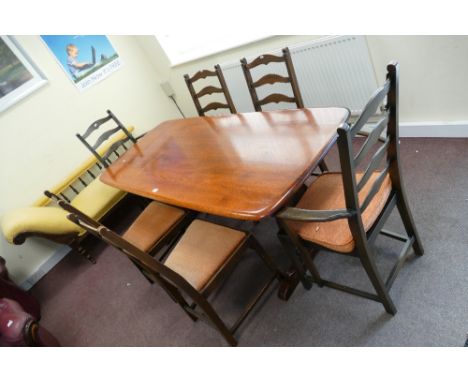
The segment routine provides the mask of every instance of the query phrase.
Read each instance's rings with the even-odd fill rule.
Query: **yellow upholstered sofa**
[[[67,244],[82,254],[86,255],[80,245],[81,241],[85,235],[85,231],[67,219],[67,213],[55,204],[44,195],[31,206],[12,210],[6,213],[1,220],[1,227],[6,240],[12,244],[22,244],[29,237],[42,237],[58,243]],[[99,175],[102,169],[96,158],[92,156],[58,185],[48,190],[53,193],[61,196],[70,202],[75,207],[96,220],[100,220],[110,211],[125,197],[126,193],[103,183],[99,180]],[[105,152],[116,140],[123,139],[123,135],[117,135],[99,150],[99,154]],[[126,148],[120,148],[116,154],[121,154]],[[134,127],[129,127],[128,131],[133,131]],[[114,160],[118,155],[113,155]]]

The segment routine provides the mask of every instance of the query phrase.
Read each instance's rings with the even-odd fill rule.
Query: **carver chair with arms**
[[[400,269],[409,256],[412,246],[416,255],[422,256],[424,251],[411,214],[404,188],[399,161],[398,81],[399,77],[399,63],[392,62],[387,67],[387,79],[384,85],[374,93],[357,121],[351,126],[345,124],[338,129],[338,144],[342,173],[324,173],[309,187],[295,207],[285,208],[277,214],[278,221],[302,259],[314,282],[321,286],[326,286],[383,303],[387,313],[395,314],[397,310],[389,294],[390,289]],[[323,279],[313,261],[318,251],[323,249],[348,256],[355,256],[359,259],[377,294],[360,290]],[[399,257],[385,282],[376,266],[376,252],[374,243],[379,233],[404,243]],[[382,103],[386,99],[385,111],[357,152],[353,148],[353,139],[361,130]],[[402,235],[382,229],[395,205],[399,211],[406,233]],[[367,164],[364,172],[356,170],[357,166]]]

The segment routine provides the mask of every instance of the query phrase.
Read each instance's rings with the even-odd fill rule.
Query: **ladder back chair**
[[[412,246],[416,255],[421,256],[424,251],[414,223],[405,192],[399,162],[399,126],[398,115],[399,65],[395,61],[387,65],[387,79],[383,87],[379,88],[370,99],[358,120],[351,126],[345,124],[338,129],[338,145],[342,173],[324,173],[310,186],[296,206],[283,209],[277,216],[279,224],[288,236],[310,274],[313,282],[376,301],[382,303],[388,313],[395,314],[397,310],[388,293],[399,271],[409,255]],[[323,279],[312,260],[320,249],[358,257],[377,294],[360,290]],[[376,253],[374,243],[379,233],[402,242],[404,247],[385,282],[377,268],[375,260]],[[386,106],[383,115],[375,125],[359,150],[353,150],[353,139],[361,130],[386,97]],[[383,229],[385,222],[396,205],[402,219],[406,234],[402,235]],[[365,171],[356,171],[358,165],[364,165]],[[311,287],[308,279],[302,279],[306,287]]]
[[[77,138],[81,141],[90,152],[96,157],[100,164],[106,168],[111,164],[111,155],[113,154],[117,157],[119,157],[118,149],[121,148],[127,149],[129,147],[126,146],[129,142],[136,143],[137,139],[132,135],[110,110],[107,110],[107,116],[93,122],[82,135],[78,133],[76,134]],[[109,121],[113,121],[116,125],[116,126],[103,132],[96,140],[93,144],[89,142],[91,135]],[[121,132],[125,133],[125,137],[115,142],[101,153],[100,152],[103,144],[114,135]]]
[[[278,56],[270,54],[263,54],[248,63],[246,58],[241,59],[241,64],[246,81],[255,111],[262,112],[262,106],[272,103],[278,103],[282,102],[295,104],[297,108],[304,108],[304,104],[288,46],[282,50],[282,55]],[[268,65],[272,63],[284,63],[287,71],[287,77],[276,74],[266,74],[254,82],[252,74],[252,70],[262,65]],[[265,85],[272,85],[277,83],[289,83],[291,87],[293,96],[286,95],[281,93],[274,93],[260,99],[256,89]],[[322,172],[328,171],[328,167],[323,159],[318,165]]]
[[[283,102],[295,104],[297,108],[303,108],[304,104],[296,76],[289,49],[287,47],[282,50],[282,55],[278,56],[269,54],[264,54],[256,58],[249,63],[247,62],[246,58],[241,59],[241,64],[251,97],[256,111],[262,111],[262,106],[271,103],[276,103]],[[251,70],[261,65],[268,65],[275,62],[278,63],[284,63],[286,67],[288,75],[287,77],[276,74],[266,74],[254,82],[252,75]],[[279,93],[273,93],[262,99],[259,99],[257,88],[268,84],[271,85],[276,83],[289,83],[291,86],[293,95],[292,97]]]
[[[123,253],[142,271],[145,276],[160,285],[174,302],[178,304],[193,321],[200,319],[205,321],[216,329],[230,345],[237,346],[237,341],[234,336],[235,332],[265,294],[275,280],[284,281],[286,277],[253,236],[247,232],[237,230],[199,219],[193,220],[185,232],[177,243],[164,258],[157,259],[151,256],[144,250],[130,241],[83,214],[64,200],[59,198],[58,203],[63,209],[69,212],[68,219]],[[233,325],[229,328],[214,309],[208,299],[216,289],[219,290],[226,278],[236,265],[247,248],[252,248],[271,271],[272,275],[242,313]]]
[[[196,108],[199,115],[204,117],[206,112],[219,109],[228,109],[233,114],[237,113],[236,109],[230,94],[223,74],[220,66],[215,64],[214,71],[208,70],[201,70],[191,77],[187,74],[184,75],[184,78]],[[194,87],[194,82],[207,78],[208,77],[217,77],[220,87],[210,85],[203,88],[197,92]],[[217,93],[223,94],[226,101],[226,103],[216,102],[212,102],[203,107],[202,107],[199,99],[207,95],[215,94]]]

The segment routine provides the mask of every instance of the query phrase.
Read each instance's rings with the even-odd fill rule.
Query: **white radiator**
[[[334,36],[299,44],[289,47],[305,107],[343,106],[350,109],[353,114],[358,114],[365,105],[372,93],[377,89],[378,85],[366,41],[365,36]],[[227,84],[236,107],[239,112],[254,111],[250,96],[241,67],[239,62],[221,64]],[[267,73],[276,73],[287,76],[285,65],[281,63],[272,63],[268,65],[262,65],[252,70],[254,81]],[[260,98],[274,91],[292,95],[290,84],[278,84],[266,85],[257,89]],[[294,107],[290,104],[280,104],[265,105],[264,110]],[[280,55],[281,51],[277,50],[269,53]],[[248,62],[256,57],[247,57]],[[259,55],[268,52],[258,52]]]

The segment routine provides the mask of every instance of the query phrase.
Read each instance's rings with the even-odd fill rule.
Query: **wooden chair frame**
[[[136,144],[137,140],[125,127],[110,110],[106,110],[108,116],[94,121],[87,129],[84,134],[76,134],[77,138],[84,144],[102,165],[106,168],[111,164],[110,156],[113,154],[119,157],[118,149],[121,147],[127,149],[126,143],[130,141]],[[94,144],[90,144],[87,140],[92,133],[110,120],[114,121],[117,126],[101,134]],[[120,131],[123,131],[126,137],[115,142],[106,150],[104,154],[100,155],[97,151],[100,146],[113,135]]]
[[[246,81],[255,111],[262,112],[262,106],[271,103],[276,103],[283,102],[296,104],[297,108],[304,108],[304,104],[298,83],[291,56],[288,46],[282,50],[282,56],[278,56],[269,54],[265,54],[260,56],[248,63],[246,58],[241,59],[241,64]],[[261,65],[267,65],[273,62],[284,63],[289,77],[285,77],[277,74],[266,74],[256,81],[253,81],[251,70]],[[294,97],[289,97],[280,93],[273,93],[260,100],[256,89],[267,84],[274,84],[277,83],[290,83]],[[329,171],[324,159],[319,163],[319,167],[322,172]]]
[[[268,290],[275,279],[282,283],[288,278],[278,267],[255,238],[247,231],[245,237],[239,244],[225,264],[208,282],[201,291],[197,290],[181,276],[166,266],[161,262],[162,258],[158,261],[148,253],[142,251],[114,232],[79,211],[64,200],[59,198],[57,202],[64,209],[70,213],[67,218],[87,231],[125,254],[142,272],[146,277],[160,285],[168,294],[171,299],[180,306],[193,321],[200,319],[206,322],[217,330],[231,346],[237,346],[237,341],[234,336],[237,330]],[[256,252],[273,274],[255,297],[247,306],[233,325],[229,328],[216,312],[208,300],[213,291],[217,288],[222,287],[223,282],[239,261],[247,248],[251,248]],[[191,301],[187,301],[187,296]]]
[[[305,287],[310,288],[312,280],[320,286],[326,286],[382,303],[388,313],[395,314],[397,310],[389,294],[391,288],[400,269],[409,256],[412,246],[417,256],[422,256],[424,252],[407,200],[399,163],[399,121],[398,117],[399,63],[393,62],[387,66],[387,80],[384,86],[376,91],[369,101],[360,117],[353,126],[344,125],[338,129],[338,143],[345,197],[346,209],[315,211],[296,208],[286,208],[277,215],[278,222],[297,251],[302,263],[292,254],[296,266]],[[320,249],[328,249],[302,239],[287,225],[288,220],[319,222],[333,221],[337,219],[347,219],[355,244],[354,252],[344,254],[359,258],[376,292],[374,294],[322,279],[313,262],[315,256]],[[403,248],[385,283],[376,266],[374,243],[379,233],[403,242]],[[362,219],[362,214],[377,193],[388,173],[390,177],[392,189],[385,206],[369,231],[365,231]],[[353,152],[352,138],[357,135],[375,112],[386,96],[387,100],[384,116],[378,121],[356,155]],[[396,205],[402,219],[406,235],[401,235],[382,228]],[[358,198],[358,194],[379,166],[385,156],[385,166],[376,179],[364,201],[360,204]],[[383,144],[373,155],[361,179],[356,182],[356,166],[360,164],[375,144],[379,141]],[[304,273],[304,264],[311,274],[311,280]],[[386,127],[386,135],[381,135]]]
[[[212,110],[223,109],[228,109],[233,114],[237,113],[236,109],[230,94],[223,74],[220,65],[215,65],[215,71],[205,70],[198,71],[195,75],[191,77],[187,74],[184,75],[184,78],[196,108],[199,116],[205,116],[205,113]],[[209,77],[213,77],[213,75],[217,77],[221,87],[209,86],[205,87],[196,93],[193,83],[199,80]],[[204,107],[201,106],[200,99],[204,96],[213,94],[216,93],[222,93],[226,99],[226,103],[214,102],[210,103]]]

